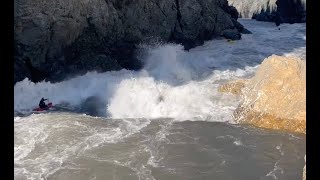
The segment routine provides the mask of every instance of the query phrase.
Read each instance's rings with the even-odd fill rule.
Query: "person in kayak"
[[[42,97],[39,103],[39,107],[43,109],[48,108],[48,104],[47,106],[44,101],[48,100],[49,99],[45,99]]]

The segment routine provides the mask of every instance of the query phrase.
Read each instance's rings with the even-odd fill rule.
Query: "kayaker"
[[[48,108],[48,105],[45,104],[45,101],[49,99],[45,99],[42,97],[39,103],[39,107],[43,109]]]

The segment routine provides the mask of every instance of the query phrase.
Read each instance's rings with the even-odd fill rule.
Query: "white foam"
[[[277,9],[276,0],[228,0],[229,4],[230,5],[235,6],[239,13],[240,13],[241,17],[247,18],[251,18],[253,14],[258,13],[260,13],[262,10],[266,11],[269,5],[269,7],[271,11],[275,11]],[[295,0],[301,2],[304,9],[306,9],[306,0]]]
[[[275,180],[277,180],[278,179],[277,174],[278,171],[279,173],[279,170],[282,175],[284,172],[284,170],[279,166],[279,162],[281,161],[277,161],[274,165],[274,166],[273,170],[272,170],[266,174],[267,177],[270,176]]]
[[[276,180],[279,178],[275,175],[277,175],[277,172],[281,172],[279,173],[284,174],[284,170],[280,167],[279,163],[280,163],[281,158],[279,159],[275,162],[273,170],[272,170],[269,172],[268,172],[266,176],[270,176],[274,179]],[[277,144],[276,148],[279,152],[281,156],[284,156],[284,153],[282,149],[282,144],[278,145]]]
[[[233,142],[236,146],[242,146],[244,144],[239,140],[237,140]]]
[[[100,126],[94,124],[99,122],[93,117],[80,115],[59,113],[60,114],[48,114],[32,115],[28,117],[23,117],[24,121],[16,122],[14,123],[15,133],[14,137],[15,141],[14,151],[15,175],[23,175],[31,178],[40,179],[43,175],[47,177],[62,168],[61,165],[71,157],[75,155],[82,155],[87,153],[87,151],[93,150],[97,147],[103,145],[108,145],[112,143],[116,143],[124,138],[131,136],[139,131],[150,123],[150,120],[146,119],[114,120],[108,120],[110,124],[104,123]],[[85,123],[81,123],[81,121],[85,121]]]
[[[247,18],[251,18],[253,14],[258,13],[260,13],[261,10],[267,10],[269,4],[269,6],[270,10],[274,11],[277,7],[276,3],[276,0],[236,0],[228,0],[229,4],[233,6],[238,10],[241,17]]]
[[[215,97],[218,93],[215,89],[218,88],[214,85],[207,82],[190,82],[185,85],[177,86],[173,87],[165,83],[157,83],[153,78],[147,77],[149,78],[129,79],[121,82],[112,99],[107,109],[110,115],[115,118],[136,118],[140,117],[153,118],[158,118],[163,117],[180,119],[197,118],[203,119],[214,115],[219,116],[220,112],[224,113],[229,110],[233,110],[232,106],[228,107],[219,100],[224,99],[228,99],[232,102],[233,97],[223,96],[219,98]],[[215,110],[219,108],[219,112]]]
[[[231,121],[231,115],[237,104],[237,99],[233,96],[216,92],[219,85],[232,79],[247,78],[252,76],[263,59],[272,54],[305,56],[305,24],[281,24],[281,32],[270,23],[241,19],[240,22],[254,34],[245,34],[241,40],[231,44],[225,40],[218,40],[208,41],[202,46],[197,47],[188,51],[184,51],[182,46],[171,44],[152,46],[145,46],[143,60],[146,66],[141,71],[135,72],[126,70],[102,73],[90,72],[84,75],[58,83],[43,82],[33,83],[26,79],[17,83],[14,88],[14,110],[18,112],[30,112],[32,108],[36,107],[41,97],[49,98],[54,104],[67,103],[73,106],[79,106],[83,101],[92,96],[97,96],[106,104],[105,111],[107,116],[113,118],[174,118],[178,120],[187,120]]]
[[[14,88],[14,110],[18,112],[28,112],[37,105],[41,97],[49,98],[54,104],[65,103],[76,106],[89,97],[96,96],[106,103],[105,110],[110,122],[107,126],[92,123],[98,123],[97,119],[84,114],[42,114],[14,118],[15,136],[14,160],[15,164],[14,174],[16,178],[42,179],[46,178],[59,170],[64,162],[71,156],[79,154],[90,156],[90,151],[97,147],[116,143],[139,132],[151,122],[151,118],[174,118],[166,121],[172,121],[199,120],[232,122],[232,114],[238,103],[237,97],[232,95],[219,93],[216,89],[223,83],[233,79],[252,77],[254,73],[263,59],[274,53],[302,57],[305,53],[305,24],[281,24],[281,31],[275,29],[273,24],[248,20],[239,20],[255,34],[243,35],[243,39],[232,44],[224,40],[215,40],[206,42],[203,46],[192,49],[188,52],[183,50],[182,46],[169,44],[152,47],[145,46],[144,69],[138,72],[124,70],[115,72],[98,73],[90,72],[84,75],[58,83],[51,83],[47,82],[33,83],[26,79],[16,84]],[[152,167],[161,167],[162,152],[159,148],[162,142],[166,142],[167,127],[163,127],[155,136],[147,139],[149,146],[141,147],[149,156],[146,163]],[[124,162],[111,159],[101,159],[95,160],[109,161],[132,169],[140,179],[153,179],[150,168],[139,163],[135,164],[128,161]],[[273,169],[267,175],[276,179],[278,172],[283,173],[277,161]],[[229,135],[216,138],[231,138],[230,142],[238,146],[243,144],[240,139]],[[281,145],[276,147],[283,156]],[[86,124],[80,121],[85,120]],[[131,156],[135,156],[133,151]],[[58,134],[62,132],[66,134]]]

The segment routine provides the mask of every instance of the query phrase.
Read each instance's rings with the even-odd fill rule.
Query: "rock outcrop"
[[[187,49],[200,45],[205,41],[220,35],[224,30],[242,28],[239,24],[235,25],[237,14],[236,10],[228,5],[227,0],[128,0],[54,0],[34,0],[30,1],[14,0],[14,39],[15,51],[14,82],[19,81],[26,77],[34,81],[46,79],[52,81],[59,81],[68,76],[92,70],[102,71],[117,70],[124,68],[133,70],[140,69],[143,65],[135,56],[135,51],[138,43],[153,41],[172,42],[181,43]],[[32,77],[33,71],[44,72]],[[31,63],[26,66],[25,58],[29,58]]]
[[[263,61],[256,74],[252,79],[242,79],[231,81],[222,85],[218,89],[218,91],[224,93],[230,93],[243,96],[240,104],[234,113],[235,120],[240,123],[251,124],[258,127],[275,129],[301,133],[306,133],[306,66],[305,61],[292,57],[285,57],[273,55]],[[306,164],[304,165],[302,179],[306,180]],[[304,158],[306,162],[306,156]]]
[[[242,100],[239,105],[234,114],[235,119],[240,123],[245,123],[252,124],[259,127],[276,129],[301,133],[306,133],[306,70],[305,61],[292,57],[285,57],[273,55],[263,61],[253,78],[249,80],[242,90]]]
[[[255,19],[259,21],[263,21],[276,22],[277,24],[284,23],[299,23],[306,22],[306,0],[258,0],[260,1],[252,0],[228,0],[230,5],[234,6],[239,12],[239,16],[243,18],[251,18]]]

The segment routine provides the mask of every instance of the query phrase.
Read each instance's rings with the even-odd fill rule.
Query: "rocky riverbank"
[[[136,51],[140,43],[148,43],[156,41],[181,43],[187,49],[200,45],[205,41],[224,34],[239,39],[239,32],[249,33],[237,22],[238,14],[235,9],[229,6],[227,0],[161,0],[157,1],[141,0],[95,0],[91,1],[81,0],[59,0],[55,1],[43,0],[26,1],[14,0],[14,40],[15,48],[14,81],[20,81],[27,77],[35,82],[43,80],[60,81],[67,77],[95,70],[100,72],[114,70],[126,69],[135,70],[140,69],[143,65],[136,57]],[[231,34],[223,31],[231,30]]]

